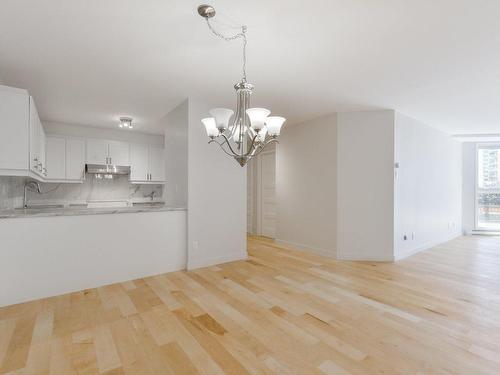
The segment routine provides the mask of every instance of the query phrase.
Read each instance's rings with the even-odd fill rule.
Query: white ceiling
[[[219,0],[210,2],[218,11],[218,26],[243,22],[248,25],[248,79],[256,86],[252,105],[265,106],[286,117],[293,123],[333,112],[379,108],[395,109],[450,133],[500,133],[500,0],[317,0],[255,0],[249,1]],[[233,106],[234,95],[232,85],[240,80],[240,42],[227,43],[214,37],[195,11],[201,0],[0,0],[0,79],[5,84],[28,89],[36,99],[42,120],[114,127],[120,115],[129,115],[136,118],[139,131],[160,132],[153,123],[189,95],[212,98],[227,106]]]

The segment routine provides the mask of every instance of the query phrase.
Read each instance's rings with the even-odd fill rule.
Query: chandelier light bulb
[[[234,113],[234,111],[230,109],[222,108],[215,108],[211,110],[210,109],[209,113],[215,120],[217,129],[222,132],[228,128],[229,121],[232,116]]]
[[[268,132],[271,137],[275,137],[279,136],[281,128],[283,124],[286,120],[285,118],[277,116],[271,116],[266,118],[265,122]]]
[[[207,118],[205,118],[201,120],[201,121],[205,127],[207,134],[207,136],[211,138],[212,139],[218,136],[219,132],[219,131],[216,126],[216,122],[215,118],[211,117]]]
[[[246,112],[250,120],[251,125],[252,129],[258,132],[264,127],[264,122],[267,117],[271,112],[268,110],[264,108],[251,108],[246,110]]]

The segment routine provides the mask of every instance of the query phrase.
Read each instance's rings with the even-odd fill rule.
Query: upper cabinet
[[[165,155],[164,148],[160,146],[155,146],[151,145],[149,148],[149,159],[150,181],[157,182],[161,182],[165,181]]]
[[[32,97],[30,97],[30,119],[29,123],[30,133],[29,143],[30,151],[30,170],[42,178],[47,176],[46,157],[45,153],[46,147],[46,138],[44,129],[39,118],[35,103]]]
[[[130,165],[129,144],[125,142],[104,140],[100,139],[87,139],[87,158],[86,160],[88,164],[108,164],[124,166]]]
[[[46,139],[46,152],[47,174],[47,179],[54,180],[60,180],[65,179],[66,175],[66,142],[65,138],[48,136]]]
[[[121,166],[129,166],[130,164],[129,147],[129,143],[122,142],[116,141],[108,141],[109,159],[109,164]]]
[[[28,94],[25,90],[16,90],[4,86],[0,86],[0,173],[3,175],[25,175],[29,167],[29,149],[30,127],[30,98]]]
[[[130,146],[130,152],[131,170],[130,181],[136,183],[165,183],[165,156],[163,147],[154,145],[132,144]]]
[[[21,176],[28,176],[41,180],[45,177],[47,172],[45,160],[45,133],[37,112],[34,100],[29,95],[26,90],[17,89],[4,86],[0,86],[0,175]]]
[[[84,179],[85,175],[85,139],[66,138],[66,145],[65,149],[66,153],[65,158],[66,176],[66,180],[75,181],[80,181]]]
[[[48,136],[46,143],[46,153],[47,173],[46,180],[50,181],[69,182],[82,182],[84,179],[85,157],[85,139],[72,138],[61,136]]]

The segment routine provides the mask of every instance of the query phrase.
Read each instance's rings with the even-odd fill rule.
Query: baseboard
[[[301,251],[305,251],[317,254],[323,256],[335,259],[337,259],[336,249],[334,252],[328,250],[307,245],[293,242],[279,239],[275,239],[275,242],[280,245],[288,246]]]
[[[338,258],[340,260],[346,261],[371,262],[394,262],[394,257],[392,256],[386,256],[388,257],[380,256],[372,257],[365,255],[367,254],[362,254],[350,253],[348,257],[344,255],[339,253]]]
[[[413,249],[409,249],[396,255],[395,256],[395,261],[398,261],[408,257],[416,254],[420,252],[431,248],[452,240],[463,235],[461,232],[456,232],[448,236],[442,238],[436,241],[431,241],[417,247]]]
[[[198,260],[194,261],[188,261],[187,269],[190,270],[207,267],[230,262],[239,261],[248,259],[248,255],[246,251],[244,253],[230,254],[224,256],[205,259]]]

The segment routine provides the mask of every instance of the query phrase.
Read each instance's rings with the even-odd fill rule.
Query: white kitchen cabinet
[[[76,138],[70,138],[62,136],[48,136],[46,143],[46,153],[47,175],[45,180],[49,181],[68,182],[76,183],[84,180],[85,155],[85,140]]]
[[[66,156],[65,160],[66,170],[66,180],[73,181],[81,181],[84,179],[85,157],[85,139],[70,138],[66,138]]]
[[[129,150],[130,145],[126,142],[114,141],[109,141],[108,146],[109,164],[121,166],[126,166],[130,165],[130,161]]]
[[[130,154],[131,168],[130,181],[147,181],[149,172],[149,146],[141,144],[130,144]]]
[[[150,181],[161,182],[165,180],[165,157],[164,148],[159,146],[155,146],[151,145],[149,148],[149,165]]]
[[[30,171],[43,178],[46,176],[45,149],[45,133],[43,127],[39,118],[35,103],[32,97],[30,97],[29,120],[29,139]]]
[[[108,164],[124,166],[130,165],[129,150],[129,144],[125,142],[104,140],[100,139],[87,139],[87,164]]]
[[[87,139],[86,144],[87,148],[87,152],[86,159],[87,164],[108,164],[108,141],[100,139]]]
[[[66,177],[66,138],[48,136],[46,139],[46,154],[47,174],[46,179],[51,180],[64,180]]]
[[[130,154],[131,170],[130,181],[136,183],[164,183],[165,177],[164,147],[154,145],[130,144]]]
[[[26,175],[29,168],[29,133],[30,111],[30,98],[28,94],[25,90],[14,89],[3,86],[0,86],[0,171],[1,175]]]

